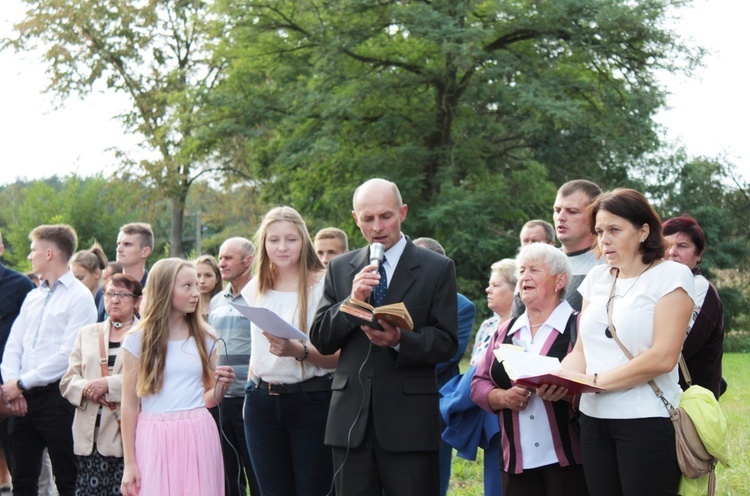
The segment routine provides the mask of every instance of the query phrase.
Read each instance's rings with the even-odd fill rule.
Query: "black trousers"
[[[5,419],[0,421],[0,444],[5,453],[6,461],[9,471],[13,472],[12,471],[12,465],[11,450],[9,436],[9,428],[11,420],[9,417]]]
[[[439,485],[439,451],[403,452],[387,452],[378,443],[372,421],[372,412],[370,412],[365,437],[361,445],[355,448],[332,447],[335,476],[335,491],[336,495],[356,496],[438,496],[440,492]]]
[[[519,474],[512,474],[502,471],[503,496],[588,496],[586,483],[582,465],[575,465],[564,467],[557,464],[525,470]]]
[[[52,387],[44,391],[24,393],[29,410],[25,417],[13,417],[9,426],[9,433],[11,448],[13,489],[16,496],[36,496],[38,492],[38,481],[41,471],[43,450],[48,448],[56,484],[60,496],[74,495],[77,472],[77,462],[73,449],[72,425],[75,409],[59,392],[59,388]]]
[[[252,466],[245,438],[243,415],[244,397],[225,397],[219,407],[211,409],[212,413],[217,421],[221,439],[225,473],[225,490],[227,496],[245,496],[246,492],[245,487],[249,487],[251,496],[260,496],[260,490]]]
[[[681,475],[676,457],[674,428],[669,418],[609,419],[592,418],[581,414],[581,448],[585,475],[591,496],[673,496],[677,494]]]

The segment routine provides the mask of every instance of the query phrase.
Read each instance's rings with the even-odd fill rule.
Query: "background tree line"
[[[82,242],[97,238],[112,257],[116,228],[127,220],[150,220],[162,244],[155,254],[185,255],[194,250],[195,214],[201,212],[203,252],[212,252],[226,234],[250,235],[267,207],[287,203],[304,214],[312,231],[329,224],[343,227],[352,237],[354,247],[360,239],[349,213],[353,187],[377,175],[398,182],[409,206],[408,234],[438,238],[456,261],[461,290],[480,301],[491,262],[515,254],[518,228],[529,218],[549,218],[557,185],[572,178],[588,178],[608,189],[627,185],[649,193],[665,216],[690,211],[710,232],[706,267],[745,269],[747,244],[738,215],[746,206],[747,185],[735,179],[730,165],[716,159],[688,158],[679,150],[666,150],[653,116],[664,104],[664,92],[654,76],[658,70],[690,72],[701,60],[702,48],[688,46],[666,27],[666,20],[690,0],[434,0],[429,2],[406,0],[158,0],[150,2],[111,0],[25,0],[28,14],[2,46],[18,50],[41,47],[49,68],[48,91],[61,99],[100,90],[126,93],[132,108],[120,117],[127,130],[141,137],[149,158],[140,161],[121,153],[120,171],[113,177],[67,178],[7,186],[0,193],[15,200],[0,214],[13,250],[5,260],[22,264],[26,233],[34,224],[65,220],[78,228]]]
[[[28,271],[28,232],[39,224],[63,222],[73,224],[79,235],[79,250],[99,241],[110,259],[114,261],[116,236],[120,226],[130,221],[147,221],[155,228],[156,246],[149,263],[170,255],[171,213],[168,202],[136,178],[69,175],[33,181],[20,181],[0,188],[0,227],[5,245],[4,264],[21,271]],[[750,317],[747,307],[750,302],[750,247],[744,214],[750,207],[750,185],[740,178],[731,164],[704,158],[689,159],[679,149],[668,159],[656,159],[648,166],[660,172],[651,179],[636,185],[649,195],[663,219],[683,213],[692,214],[703,227],[708,247],[702,265],[707,277],[717,285],[725,305],[725,315],[728,330],[746,330]],[[266,210],[272,206],[287,203],[284,198],[264,203],[257,186],[247,183],[225,187],[208,181],[198,181],[191,189],[186,202],[188,214],[184,224],[182,257],[196,256],[196,218],[200,218],[201,252],[216,255],[223,240],[231,236],[252,236]],[[481,315],[487,315],[484,293],[491,263],[502,258],[515,256],[520,228],[530,216],[520,206],[516,217],[506,222],[489,202],[471,224],[452,224],[453,236],[447,241],[439,238],[456,262],[460,290],[476,302]],[[312,236],[319,228],[336,224],[349,234],[351,248],[364,244],[350,213],[350,199],[339,207],[346,216],[341,223],[332,222],[330,218],[303,211]],[[555,188],[537,192],[540,204],[538,217],[551,222]],[[411,208],[403,231],[413,237],[435,234],[417,226],[411,220],[420,214]],[[448,209],[435,207],[429,214],[441,216],[447,227],[456,217]],[[404,190],[404,201],[410,204],[416,193]],[[620,186],[603,184],[604,189]]]

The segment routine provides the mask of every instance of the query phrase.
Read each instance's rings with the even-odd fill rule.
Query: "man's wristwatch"
[[[20,378],[17,381],[17,386],[20,391],[25,392],[27,391],[27,389]]]

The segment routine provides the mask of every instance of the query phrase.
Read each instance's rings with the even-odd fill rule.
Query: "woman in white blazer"
[[[79,332],[73,351],[70,356],[68,369],[61,381],[60,387],[63,396],[77,408],[72,428],[75,453],[78,457],[78,473],[75,493],[80,496],[106,496],[118,494],[123,471],[123,451],[119,423],[119,416],[122,386],[122,360],[120,356],[120,344],[125,334],[134,325],[142,294],[142,286],[134,277],[123,274],[114,274],[103,288],[105,307],[108,317],[102,322],[83,327]]]

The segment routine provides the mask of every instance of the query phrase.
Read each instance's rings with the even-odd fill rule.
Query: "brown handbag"
[[[675,432],[676,453],[679,467],[683,475],[690,479],[697,479],[709,474],[708,496],[714,496],[716,483],[715,476],[715,469],[717,461],[706,449],[691,419],[684,409],[673,407],[653,380],[647,381],[658,398],[662,401],[669,413]],[[610,333],[625,355],[632,361],[633,356],[618,338],[612,319],[614,300],[614,291],[619,269],[617,269],[613,281],[607,306],[608,323]],[[680,355],[679,364],[687,383],[691,386],[691,378],[683,357]]]

